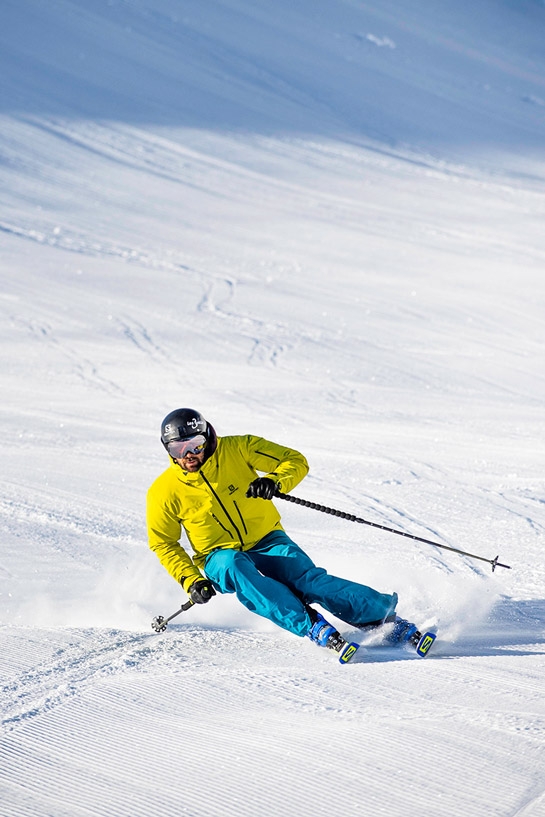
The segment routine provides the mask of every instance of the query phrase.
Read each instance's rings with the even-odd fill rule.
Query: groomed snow
[[[536,0],[460,0],[456,3],[346,0],[209,0],[3,0],[0,33],[0,220],[2,400],[0,615],[3,733],[0,745],[1,817],[252,817],[358,815],[397,817],[543,817],[545,813],[545,418],[545,51],[545,4]],[[145,490],[168,463],[157,436],[163,415],[182,404],[199,408],[220,434],[255,433],[304,451],[312,471],[293,494],[513,566],[507,570],[277,500],[287,530],[321,566],[400,596],[399,611],[423,627],[438,627],[437,648],[427,660],[368,641],[354,663],[342,668],[332,655],[253,616],[227,595],[177,617],[163,635],[151,632],[151,618],[174,612],[186,598],[146,546]]]

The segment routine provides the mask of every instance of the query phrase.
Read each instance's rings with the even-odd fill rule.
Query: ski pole
[[[194,607],[194,603],[191,599],[182,605],[180,609],[165,619],[163,616],[158,616],[154,618],[151,624],[152,628],[158,633],[166,630],[168,622],[170,621],[181,613],[190,609],[193,605]]]
[[[462,550],[442,544],[420,537],[373,522],[364,519],[348,513],[321,505],[301,498],[285,494],[281,492],[276,492],[275,497],[316,510],[355,522],[363,524],[431,545],[451,551],[475,559],[487,562],[492,565],[492,572],[494,572],[496,567],[500,567],[511,569],[511,566],[506,565],[499,562],[499,555],[494,559],[490,559],[472,554]]]

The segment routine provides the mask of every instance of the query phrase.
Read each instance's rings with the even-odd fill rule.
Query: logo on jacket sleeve
[[[236,486],[232,484],[231,483],[228,487],[229,494],[231,495],[238,490],[239,490],[238,486]]]

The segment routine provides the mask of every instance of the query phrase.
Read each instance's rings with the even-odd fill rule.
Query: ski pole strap
[[[441,548],[491,564],[493,573],[497,566],[510,569],[512,567],[499,562],[499,555],[494,559],[490,559],[472,554],[468,552],[420,537],[395,529],[363,519],[354,515],[297,497],[280,492],[276,492],[275,497],[322,512],[333,515],[346,520],[363,524],[420,542]]]

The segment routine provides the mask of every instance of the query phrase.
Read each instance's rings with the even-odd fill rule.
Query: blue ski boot
[[[333,626],[327,622],[321,614],[311,608],[308,608],[313,619],[313,623],[307,635],[310,639],[319,645],[335,651],[339,656],[339,661],[343,664],[347,663],[353,656],[359,647],[357,643],[351,642],[347,642]]]
[[[320,613],[313,611],[314,615],[313,618],[315,619],[312,626],[307,635],[310,639],[321,646],[328,646],[328,641],[330,637],[338,634],[334,627],[326,621],[324,617]]]
[[[424,657],[428,652],[435,641],[436,635],[431,632],[427,632],[423,635],[414,624],[396,615],[393,629],[385,638],[386,642],[396,645],[410,645],[415,648],[417,653],[420,657]]]
[[[416,646],[421,638],[421,634],[415,625],[408,621],[396,615],[392,631],[385,637],[385,641],[392,644],[404,644],[408,643]]]

